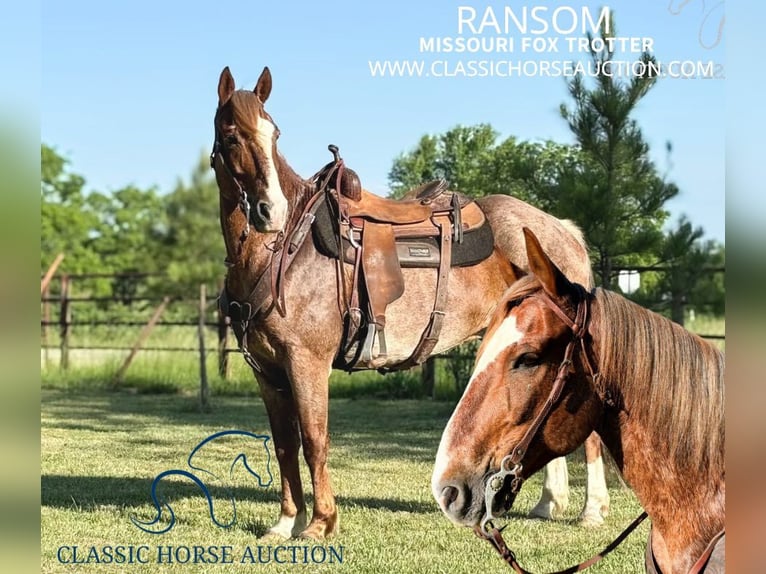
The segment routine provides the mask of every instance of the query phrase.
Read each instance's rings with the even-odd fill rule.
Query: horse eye
[[[533,353],[524,353],[516,359],[512,369],[533,368],[540,364],[540,358],[537,354]]]

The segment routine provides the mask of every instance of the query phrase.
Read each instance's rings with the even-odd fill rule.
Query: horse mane
[[[666,318],[647,310],[615,293],[597,289],[591,333],[598,343],[595,349],[601,374],[607,386],[616,392],[625,409],[649,428],[661,429],[662,440],[653,446],[672,461],[678,469],[714,474],[724,469],[724,354],[713,345]]]

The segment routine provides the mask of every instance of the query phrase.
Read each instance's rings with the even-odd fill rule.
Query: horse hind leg
[[[283,391],[258,377],[262,397],[269,417],[281,478],[281,501],[280,516],[276,524],[267,530],[265,538],[286,539],[298,536],[306,526],[307,518],[299,467],[300,433],[294,399],[289,391]]]
[[[546,465],[544,469],[543,482],[543,487],[540,499],[529,513],[529,517],[547,519],[557,519],[562,518],[569,502],[569,488],[568,473],[565,457],[560,457],[553,460]]]
[[[586,493],[585,503],[578,520],[582,526],[591,527],[601,526],[609,512],[610,498],[606,484],[601,441],[599,436],[594,432],[585,440],[585,447],[587,474]]]

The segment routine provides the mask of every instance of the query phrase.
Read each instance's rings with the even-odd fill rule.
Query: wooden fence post
[[[429,357],[423,364],[421,368],[421,379],[425,396],[429,398],[434,398],[435,385],[436,357]]]
[[[59,321],[60,325],[60,368],[64,370],[68,369],[69,363],[69,337],[71,321],[70,296],[70,288],[71,282],[68,275],[61,276],[60,313]]]
[[[41,281],[41,295],[46,292],[47,288],[55,273],[60,264],[64,258],[64,253],[59,253],[51,264],[46,273]]]
[[[51,318],[49,296],[50,298],[50,286],[46,285],[42,295],[42,326],[41,339],[44,350],[44,362],[47,368],[49,359],[48,338],[50,318]]]
[[[206,311],[207,304],[206,297],[206,284],[200,284],[199,305],[198,333],[199,345],[200,379],[200,410],[207,413],[210,409],[209,400],[209,394],[210,394],[207,376],[206,365],[205,338],[204,338]]]
[[[170,297],[166,296],[155,310],[154,313],[140,333],[129,354],[111,382],[112,388],[117,388],[120,384],[126,371],[130,365],[143,344],[153,330],[170,301]]]
[[[229,319],[221,309],[219,304],[217,307],[218,353],[218,373],[224,380],[228,379],[229,371],[229,360],[227,350],[229,326]],[[224,285],[219,285],[219,293],[222,289]]]

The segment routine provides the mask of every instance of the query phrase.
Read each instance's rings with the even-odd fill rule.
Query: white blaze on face
[[[260,117],[258,121],[255,137],[257,145],[261,148],[266,160],[266,179],[267,183],[263,199],[268,205],[270,216],[269,228],[273,231],[281,230],[286,223],[288,203],[280,184],[273,154],[274,147],[273,142],[275,127],[267,118]]]
[[[442,479],[451,462],[450,453],[454,434],[453,424],[456,412],[460,410],[464,399],[468,394],[474,381],[493,364],[503,350],[507,349],[510,345],[522,339],[524,333],[517,329],[515,316],[511,314],[506,318],[491,336],[484,348],[473,371],[472,375],[461,399],[447,424],[443,433],[437,454],[432,479],[432,493],[440,505],[441,491],[445,487],[442,483]]]

